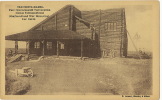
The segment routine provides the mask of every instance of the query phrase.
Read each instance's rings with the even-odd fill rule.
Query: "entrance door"
[[[65,42],[59,42],[59,55],[62,56],[68,56],[67,53],[67,49],[65,45]]]
[[[56,55],[56,42],[54,41],[47,41],[46,44],[46,55]]]
[[[51,41],[47,41],[46,44],[46,54],[49,55],[53,55],[53,46]]]

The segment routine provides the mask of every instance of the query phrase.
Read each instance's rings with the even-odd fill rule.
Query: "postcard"
[[[1,4],[0,26],[1,42],[0,46],[1,66],[0,70],[1,72],[0,79],[1,89],[0,87],[1,99],[58,99],[56,100],[72,99],[107,100],[159,100],[159,71],[160,67],[159,62],[159,40],[160,32],[159,23],[160,19],[159,14],[159,1],[13,1],[7,2],[3,1]]]

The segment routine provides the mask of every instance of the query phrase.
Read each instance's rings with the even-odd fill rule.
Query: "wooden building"
[[[47,55],[73,56],[90,57],[106,57],[111,55],[113,50],[115,56],[121,57],[125,56],[127,56],[127,47],[128,41],[127,37],[126,28],[125,11],[123,8],[119,9],[98,10],[90,11],[81,11],[72,5],[67,5],[46,19],[30,29],[28,31],[11,35],[6,36],[6,40],[11,40],[15,41],[15,50],[17,53],[17,42],[20,41],[25,41],[27,42],[28,54]]]

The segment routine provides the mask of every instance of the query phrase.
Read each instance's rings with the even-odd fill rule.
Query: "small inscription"
[[[35,20],[40,17],[42,18],[43,17],[48,17],[50,16],[44,13],[50,11],[50,9],[43,8],[45,7],[43,6],[17,6],[16,9],[8,9],[9,12],[12,12],[12,14],[9,14],[9,18],[20,18],[22,20]]]
[[[151,97],[148,95],[122,95],[122,97]]]

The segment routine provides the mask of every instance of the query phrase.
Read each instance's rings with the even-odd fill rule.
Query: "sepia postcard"
[[[0,3],[0,64],[0,99],[48,99],[63,100],[67,99],[74,100],[85,100],[83,99],[92,100],[123,100],[159,100],[159,77],[160,61],[159,45],[160,27],[159,20],[160,22],[159,11],[159,1],[12,1],[8,2],[4,1]]]

